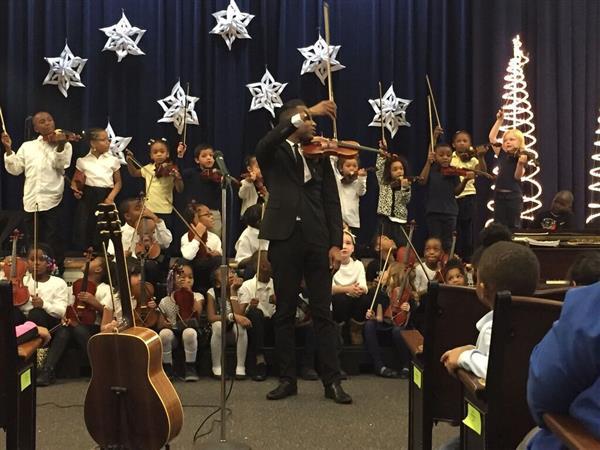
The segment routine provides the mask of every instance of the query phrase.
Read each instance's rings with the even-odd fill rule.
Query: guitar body
[[[103,448],[119,448],[153,450],[163,447],[180,432],[183,422],[183,409],[178,395],[162,369],[162,345],[159,337],[154,331],[140,327],[132,327],[118,333],[100,333],[91,337],[88,344],[92,376],[85,400],[84,413],[86,426],[92,438]]]

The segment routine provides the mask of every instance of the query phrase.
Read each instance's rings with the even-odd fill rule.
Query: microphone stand
[[[231,178],[224,165],[218,164],[222,174],[221,187],[221,203],[222,219],[221,238],[222,250],[220,270],[221,278],[220,308],[221,310],[221,357],[220,398],[220,437],[218,442],[206,442],[194,448],[205,450],[251,450],[250,446],[235,441],[227,440],[226,433],[226,330],[226,315],[228,275],[227,252],[227,190],[231,182]]]

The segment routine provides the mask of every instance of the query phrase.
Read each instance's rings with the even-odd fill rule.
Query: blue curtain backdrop
[[[259,80],[267,66],[277,81],[288,83],[282,99],[301,97],[310,104],[326,97],[326,89],[313,74],[299,76],[303,58],[296,48],[313,45],[322,26],[322,2],[318,0],[237,0],[240,10],[256,15],[248,27],[252,40],[236,40],[229,52],[221,36],[208,34],[216,22],[211,13],[227,8],[228,0],[4,0],[0,20],[0,102],[16,150],[23,139],[23,118],[40,109],[51,111],[60,127],[77,130],[92,126],[105,126],[108,118],[119,136],[134,136],[130,147],[140,161],[148,161],[146,140],[154,136],[165,136],[173,145],[179,140],[173,125],[156,123],[163,113],[156,100],[167,96],[176,80],[190,83],[191,94],[200,97],[196,108],[201,126],[188,126],[188,147],[206,141],[223,151],[234,174],[242,171],[243,157],[253,152],[256,143],[270,127],[271,117],[265,110],[248,112],[251,98],[245,84]],[[332,44],[342,45],[338,58],[347,68],[334,74],[334,90],[339,109],[339,136],[376,147],[379,129],[366,127],[374,115],[367,99],[378,97],[378,80],[386,89],[392,82],[397,96],[413,99],[406,116],[412,126],[400,130],[389,146],[408,157],[411,173],[419,172],[425,159],[428,133],[425,74],[430,75],[447,137],[459,128],[472,131],[475,143],[484,143],[499,106],[505,69],[512,52],[512,39],[518,32],[531,59],[525,71],[534,111],[545,207],[557,190],[570,189],[576,194],[575,213],[582,228],[590,195],[587,190],[598,104],[598,75],[600,1],[542,0],[330,0]],[[86,88],[71,88],[65,99],[55,86],[41,86],[49,67],[43,57],[59,55],[67,39],[73,54],[89,59],[81,75]],[[146,56],[128,56],[119,64],[114,52],[101,52],[107,37],[98,29],[118,22],[122,8],[133,25],[147,30],[139,44]],[[8,175],[2,166],[0,208],[21,209],[23,180]],[[373,175],[369,177],[368,192],[361,204],[363,238],[374,232],[377,186]],[[424,192],[416,187],[409,210],[418,223],[423,223]],[[120,198],[139,193],[143,183],[131,179],[123,169],[124,185]],[[480,223],[485,217],[484,205],[489,193],[483,181],[479,181]],[[65,196],[65,217],[70,217],[75,202],[67,189]],[[180,164],[184,168],[194,164],[191,149]],[[74,160],[88,151],[81,145],[75,147]],[[326,135],[330,131],[330,122],[323,120],[318,123]],[[374,165],[373,155],[363,155],[364,166]],[[237,233],[237,203],[232,231]]]

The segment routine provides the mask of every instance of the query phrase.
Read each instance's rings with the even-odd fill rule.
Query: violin
[[[257,176],[253,181],[251,172],[241,173],[240,177],[248,182],[252,182],[258,194],[261,198],[265,198],[268,194],[266,186],[264,184],[264,180],[262,176],[263,175]]]
[[[209,169],[202,169],[200,173],[200,177],[202,180],[209,181],[220,184],[222,180],[222,176],[221,172],[217,169],[216,168],[213,168]]]
[[[390,187],[395,190],[403,188],[402,187],[402,180],[406,179],[411,184],[415,182],[419,182],[422,178],[419,176],[402,176],[400,179],[392,180],[390,184]]]
[[[409,284],[409,278],[410,274],[413,269],[415,255],[405,247],[403,247],[404,251],[402,255],[402,281],[401,285],[394,288],[390,294],[390,303],[383,317],[387,317],[397,326],[406,326],[410,317],[410,311],[404,311],[401,306],[411,300],[412,296],[412,290]],[[409,226],[408,241],[412,242],[415,226],[413,221]],[[412,254],[413,262],[409,262]]]
[[[440,167],[440,173],[444,176],[465,176],[470,173],[473,173],[477,176],[482,176],[491,180],[495,180],[493,179],[497,178],[493,175],[483,171],[472,169],[460,168],[452,166],[448,166],[446,167]]]
[[[152,235],[142,232],[138,232],[139,239],[135,246],[135,254],[139,259],[143,254],[146,259],[155,259],[159,257],[161,252],[161,248],[158,242],[154,239]]]
[[[10,280],[12,285],[13,305],[16,306],[22,306],[29,300],[29,293],[28,289],[23,282],[23,278],[27,272],[28,267],[26,261],[21,258],[17,257],[17,241],[24,236],[18,229],[15,229],[10,238],[12,245],[12,250],[10,260],[5,259],[4,264],[4,272],[6,279]]]
[[[166,177],[170,176],[177,177],[179,173],[179,169],[178,169],[177,165],[169,161],[166,161],[160,164],[156,163],[155,166],[155,177],[158,178]]]
[[[302,144],[303,155],[308,158],[317,158],[323,156],[336,156],[339,158],[355,158],[360,150],[374,152],[379,154],[380,150],[370,147],[360,145],[357,141],[344,141],[317,136],[314,136],[310,142]]]
[[[524,149],[519,149],[515,152],[510,154],[513,158],[518,159],[517,160],[523,155],[527,156],[528,160],[527,162],[537,167],[540,165],[536,154],[531,151]]]
[[[75,281],[72,286],[73,294],[75,298],[74,304],[69,306],[66,311],[66,319],[70,320],[77,323],[85,325],[92,325],[95,323],[97,314],[95,309],[90,305],[83,302],[78,299],[78,294],[82,292],[86,292],[92,295],[96,294],[97,287],[95,283],[88,279],[89,275],[89,267],[93,256],[93,249],[89,248],[84,254],[86,261],[83,274],[83,277]]]
[[[148,300],[152,300],[154,298],[155,290],[153,285],[145,280],[144,258],[142,258],[141,278],[137,282],[131,283],[131,295],[138,301],[135,310],[135,314],[136,322],[145,327],[151,328],[157,325],[161,316],[158,310],[149,308],[147,305]]]
[[[82,136],[74,132],[68,130],[60,129],[55,129],[54,131],[48,134],[43,136],[43,140],[49,143],[54,144],[58,144],[68,142],[77,142],[81,140]]]
[[[193,287],[189,284],[183,286],[180,280],[183,274],[183,269],[181,265],[174,263],[173,270],[175,273],[175,285],[178,287],[173,291],[171,295],[178,308],[177,316],[184,324],[187,328],[189,320],[199,318],[197,313],[194,308],[195,302],[194,295],[191,289]]]
[[[350,184],[351,184],[358,179],[358,170],[357,172],[353,172],[349,174],[346,174],[342,175],[341,183],[345,185]],[[369,172],[375,172],[377,168],[373,167],[368,167],[363,169],[366,171]]]
[[[209,250],[207,246],[208,230],[206,230],[200,237],[200,245],[196,257],[198,259],[202,259],[208,257]],[[195,232],[190,230],[188,233],[188,240],[191,242],[196,236]],[[191,228],[194,225],[190,225]]]
[[[78,191],[83,192],[85,186],[85,182],[86,178],[85,174],[79,170],[76,169],[73,175],[72,182],[75,187]]]

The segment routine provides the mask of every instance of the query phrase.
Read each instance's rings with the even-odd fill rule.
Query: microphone
[[[220,151],[215,151],[214,153],[215,161],[217,165],[219,170],[223,176],[228,182],[230,178],[230,173],[225,162],[223,153]]]

